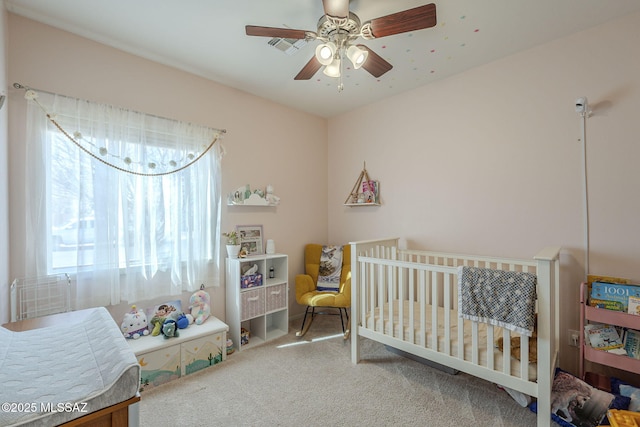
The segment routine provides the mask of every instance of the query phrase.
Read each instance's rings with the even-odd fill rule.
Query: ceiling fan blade
[[[260,26],[247,25],[245,28],[247,35],[252,36],[274,37],[294,39],[306,39],[308,31],[301,30],[282,28],[266,27]]]
[[[364,49],[368,51],[368,56],[362,67],[376,78],[381,76],[393,68],[392,65],[366,46],[359,43],[358,48]]]
[[[295,77],[294,80],[308,80],[314,76],[316,72],[320,69],[322,65],[317,59],[314,55]]]
[[[324,0],[322,1],[325,14],[332,17],[339,18],[345,18],[349,16],[349,0]]]
[[[436,7],[434,3],[425,5],[388,15],[374,19],[364,24],[366,25],[369,23],[373,37],[377,38],[428,28],[435,26],[437,22],[436,15]]]

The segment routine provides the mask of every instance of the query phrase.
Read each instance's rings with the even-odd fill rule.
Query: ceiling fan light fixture
[[[326,66],[325,67],[323,71],[324,74],[330,77],[340,77],[340,60],[339,58],[335,58],[331,63]]]
[[[327,65],[331,64],[334,59],[334,56],[337,49],[336,45],[332,42],[327,42],[317,46],[315,55],[318,61],[323,65]]]
[[[354,67],[354,69],[358,69],[362,67],[366,60],[369,52],[354,45],[351,45],[347,50],[346,54],[351,61]]]

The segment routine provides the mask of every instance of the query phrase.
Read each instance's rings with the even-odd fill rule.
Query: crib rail
[[[497,383],[533,396],[539,396],[538,389],[550,391],[558,345],[558,310],[559,248],[544,249],[532,260],[524,260],[397,249],[398,238],[378,241],[352,242],[352,362],[357,363],[360,357],[358,336],[370,338],[441,364]],[[538,358],[537,371],[532,376],[529,370],[529,339],[505,329],[466,320],[457,316],[458,302],[457,274],[459,265],[531,273],[538,275]],[[511,338],[518,341],[522,353],[518,371],[511,357],[500,357],[511,354]],[[495,340],[502,336],[504,347],[501,353],[495,346]],[[541,393],[539,403],[542,410],[547,403],[548,397]],[[470,338],[471,344],[465,344],[465,335]]]

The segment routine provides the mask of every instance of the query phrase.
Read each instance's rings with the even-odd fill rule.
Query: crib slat
[[[427,303],[426,296],[426,289],[427,285],[425,275],[426,277],[426,272],[423,270],[419,270],[419,292],[420,314],[420,326],[419,324],[420,337],[419,344],[425,347],[427,346],[426,337],[426,315],[424,307],[425,307]]]
[[[392,337],[396,337],[396,324],[395,308],[392,303],[396,300],[395,288],[394,284],[397,283],[393,280],[395,275],[395,267],[391,266],[387,266],[387,295],[385,301],[389,307],[389,325],[390,329],[389,333]],[[402,328],[399,333],[402,334]],[[403,338],[401,334],[399,338]]]
[[[487,325],[486,351],[487,353],[487,368],[493,370],[494,368],[494,329],[493,325]]]
[[[507,329],[503,329],[503,372],[510,375],[511,371],[511,346],[510,333]]]
[[[405,311],[404,313],[405,289],[404,285],[405,279],[405,268],[398,268],[397,277],[397,288],[399,305],[398,310],[398,325],[400,332],[400,338],[406,340],[409,338],[404,336],[404,327]]]
[[[444,310],[444,347],[442,351],[447,355],[451,355],[451,339],[450,335],[451,327],[451,285],[451,274],[446,273],[444,276],[444,301],[443,305],[445,309]]]
[[[464,360],[464,326],[465,320],[461,317],[457,317],[457,324],[458,322],[457,333],[458,337],[457,338],[457,343],[458,347],[457,352],[457,357],[460,359]]]
[[[473,321],[472,323],[471,321],[472,331],[472,362],[474,365],[478,365],[479,361],[479,345],[478,326],[478,322]]]
[[[523,379],[528,380],[529,351],[529,337],[523,335],[520,338],[520,354],[521,358],[520,369],[520,377]]]
[[[431,348],[438,352],[438,288],[439,288],[437,275],[436,271],[431,273],[432,281],[432,287],[431,310],[431,326],[432,324]]]
[[[411,269],[408,277],[409,281],[409,327],[410,325],[409,332],[410,336],[409,337],[410,342],[415,344],[416,342],[414,323],[415,319],[414,305],[415,297],[415,290],[414,286],[415,284],[414,279],[416,273],[414,269]]]

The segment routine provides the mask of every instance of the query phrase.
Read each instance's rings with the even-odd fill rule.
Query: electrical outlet
[[[569,329],[568,332],[568,345],[571,346],[575,347],[579,347],[580,339],[579,333],[577,330],[573,330]]]

